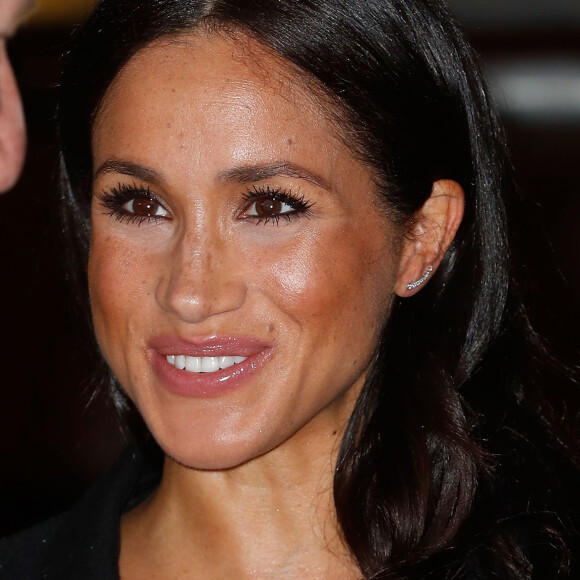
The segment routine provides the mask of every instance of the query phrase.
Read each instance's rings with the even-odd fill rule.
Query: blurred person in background
[[[37,0],[3,0],[0,4],[0,193],[4,193],[13,187],[19,176],[23,165],[26,143],[25,124],[22,103],[7,52],[7,41],[16,31],[20,22],[33,10]]]

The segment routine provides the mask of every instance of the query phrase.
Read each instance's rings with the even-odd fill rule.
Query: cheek
[[[307,236],[298,238],[283,248],[271,248],[272,260],[261,258],[252,265],[254,270],[262,273],[261,286],[267,289],[279,308],[283,310],[294,320],[304,324],[313,323],[321,329],[343,325],[368,325],[380,327],[388,311],[396,272],[396,260],[384,226],[373,235],[363,235],[365,228],[355,228],[347,222],[313,232]]]
[[[148,291],[146,283],[146,273],[144,268],[147,262],[137,249],[129,245],[124,245],[119,238],[99,234],[94,228],[89,258],[88,277],[91,305],[96,335],[99,343],[108,360],[113,346],[129,333],[134,313],[138,312]]]

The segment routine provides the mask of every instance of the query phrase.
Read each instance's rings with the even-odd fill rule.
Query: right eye
[[[170,217],[169,212],[164,205],[152,191],[148,188],[140,187],[136,185],[119,184],[117,186],[97,195],[103,206],[108,210],[108,214],[121,222],[136,223],[139,225],[147,221],[151,221],[162,220]]]

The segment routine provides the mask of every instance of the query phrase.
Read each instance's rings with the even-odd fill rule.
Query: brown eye
[[[261,217],[270,217],[282,213],[283,204],[280,200],[273,198],[267,198],[260,200],[256,201],[255,206],[255,210],[257,215]]]
[[[167,211],[155,200],[147,198],[137,198],[129,201],[123,207],[126,211],[138,217],[163,217],[167,215]]]
[[[247,215],[253,217],[265,218],[276,217],[296,212],[296,209],[289,203],[280,199],[276,196],[271,196],[258,199],[254,201],[248,210]]]

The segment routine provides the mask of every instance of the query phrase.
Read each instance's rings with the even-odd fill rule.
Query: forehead
[[[306,115],[325,117],[330,129],[334,129],[339,137],[342,132],[339,127],[340,107],[321,87],[319,83],[280,56],[258,42],[240,33],[212,32],[197,31],[175,37],[162,39],[139,51],[119,73],[107,91],[96,119],[110,103],[123,96],[128,96],[136,83],[147,84],[152,93],[147,93],[147,98],[160,98],[164,93],[167,98],[168,87],[172,87],[171,92],[175,95],[177,91],[201,94],[216,91],[225,97],[214,102],[215,107],[219,107],[221,102],[237,100],[237,105],[241,106],[276,100],[286,108],[301,108]],[[191,101],[194,105],[200,101]]]
[[[366,192],[370,200],[375,191],[372,170],[359,160],[349,145],[331,104],[325,104],[321,89],[315,88],[282,59],[255,41],[247,39],[241,42],[229,35],[199,35],[175,42],[164,41],[141,50],[126,65],[109,88],[97,113],[92,135],[93,171],[110,160],[125,161],[154,170],[157,182],[175,192],[210,192],[223,182],[222,175],[234,175],[239,169],[270,167],[295,167],[317,177],[317,182],[345,206],[358,203],[360,192]],[[254,172],[252,180],[257,182],[267,178]]]
[[[36,5],[36,0],[0,0],[0,33],[9,35],[15,32],[15,30],[20,22]]]
[[[128,134],[121,126],[126,123],[128,129],[148,125],[156,137],[166,130],[181,137],[186,133],[207,138],[209,133],[231,142],[236,136],[250,144],[257,136],[284,143],[302,139],[325,141],[334,146],[342,139],[335,106],[313,82],[306,80],[286,61],[257,42],[245,36],[215,33],[196,33],[174,39],[164,39],[139,51],[120,72],[108,90],[96,118],[93,135],[98,142],[108,132]],[[178,119],[180,131],[174,131]]]

